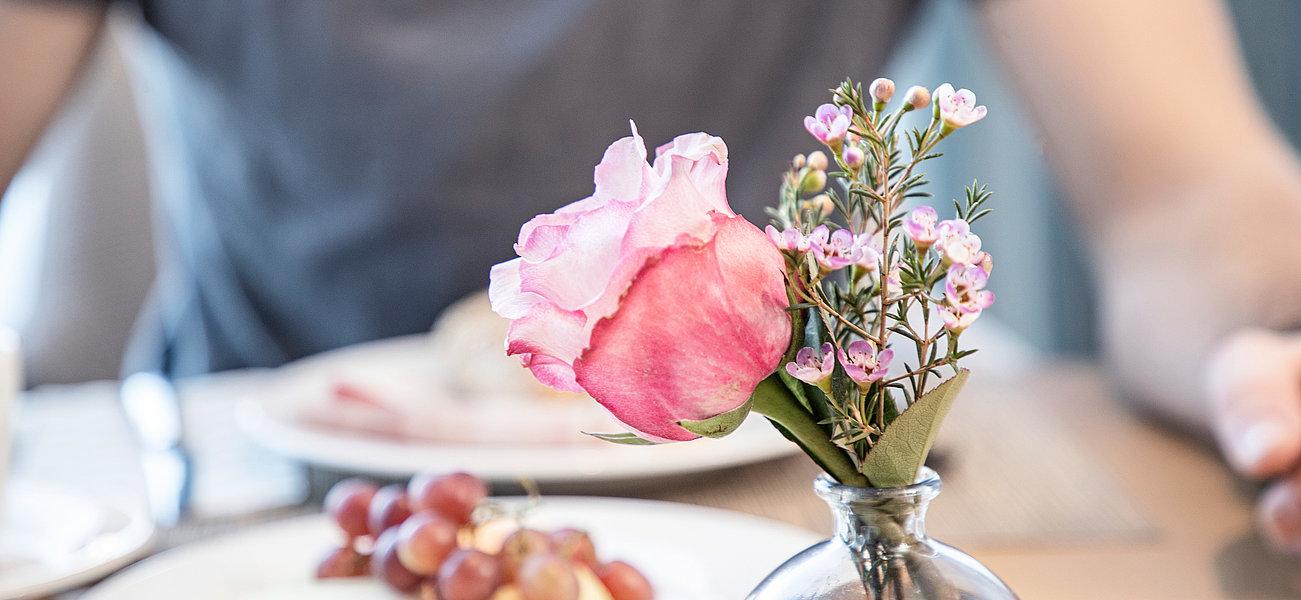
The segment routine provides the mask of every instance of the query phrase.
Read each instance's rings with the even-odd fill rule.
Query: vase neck
[[[842,485],[822,476],[815,484],[816,491],[829,505],[835,518],[836,534],[840,541],[855,549],[862,549],[871,546],[888,548],[914,544],[926,538],[924,523],[928,504],[940,491],[940,479],[931,469],[924,469],[918,483],[900,488],[862,488]]]

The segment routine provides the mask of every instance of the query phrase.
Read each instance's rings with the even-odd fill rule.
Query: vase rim
[[[884,499],[894,499],[912,497],[923,497],[928,499],[938,494],[941,486],[941,479],[938,473],[929,467],[923,466],[915,482],[909,485],[896,487],[887,487],[855,486],[843,484],[835,480],[825,473],[820,474],[815,478],[814,487],[819,496],[828,499],[834,499],[842,502],[846,501]]]

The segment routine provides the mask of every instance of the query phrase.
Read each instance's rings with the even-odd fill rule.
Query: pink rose
[[[784,281],[784,258],[765,234],[731,210],[724,192],[728,150],[721,139],[702,133],[684,135],[657,149],[654,166],[647,164],[645,145],[633,126],[633,134],[611,144],[595,171],[595,194],[551,213],[537,216],[522,227],[516,247],[519,258],[492,267],[490,293],[494,310],[512,321],[506,340],[506,353],[518,356],[540,381],[556,389],[588,393],[632,429],[655,441],[694,439],[698,436],[679,425],[680,421],[707,419],[743,406],[758,383],[776,369],[788,345],[791,327]]]

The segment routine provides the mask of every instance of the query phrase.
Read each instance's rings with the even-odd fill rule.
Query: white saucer
[[[153,538],[154,530],[152,523],[142,511],[125,509],[49,487],[14,482],[7,486],[0,528],[0,600],[44,597],[101,579],[135,560],[147,550]]]
[[[559,425],[544,403],[522,405],[513,420],[545,427],[564,427],[564,433],[577,442],[546,444],[522,442],[507,435],[477,443],[402,438],[314,426],[297,416],[304,406],[319,404],[332,379],[342,372],[394,371],[392,378],[399,378],[405,370],[419,372],[428,351],[426,336],[411,336],[368,343],[315,356],[286,367],[247,389],[238,414],[240,427],[259,445],[290,458],[340,471],[396,478],[407,477],[424,470],[464,470],[491,481],[515,482],[524,477],[542,483],[589,483],[681,475],[755,463],[794,454],[799,450],[760,416],[754,415],[736,431],[725,438],[652,446],[623,446],[587,439],[578,432],[579,425]],[[611,417],[599,431],[621,431]],[[442,392],[429,388],[431,398]],[[475,411],[472,404],[463,411]]]
[[[819,540],[817,535],[797,527],[729,511],[656,501],[577,497],[546,497],[525,523],[542,528],[577,527],[589,530],[602,560],[626,560],[641,569],[656,587],[657,597],[667,600],[709,600],[744,597],[765,575],[789,557]],[[138,600],[144,598],[185,598],[189,600],[248,600],[273,597],[282,600],[321,600],[344,597],[353,600],[385,600],[398,599],[376,580],[317,582],[312,577],[317,559],[339,538],[331,522],[322,515],[290,520],[171,550],[143,562],[93,588],[82,600]]]

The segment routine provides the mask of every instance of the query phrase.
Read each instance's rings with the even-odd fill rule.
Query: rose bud
[[[796,154],[793,158],[791,163],[793,167],[797,169],[802,168],[806,165],[806,156],[803,154]]]
[[[506,339],[507,353],[519,357],[540,381],[558,390],[587,393],[636,433],[605,436],[616,441],[674,441],[728,433],[742,422],[755,387],[777,368],[790,339],[791,325],[784,279],[784,259],[767,235],[733,211],[726,199],[727,148],[721,139],[702,133],[684,135],[657,149],[654,166],[647,164],[645,144],[634,128],[633,135],[611,144],[595,171],[595,194],[554,213],[541,215],[523,225],[516,248],[520,258],[493,266],[489,293],[494,311],[512,321]]]

